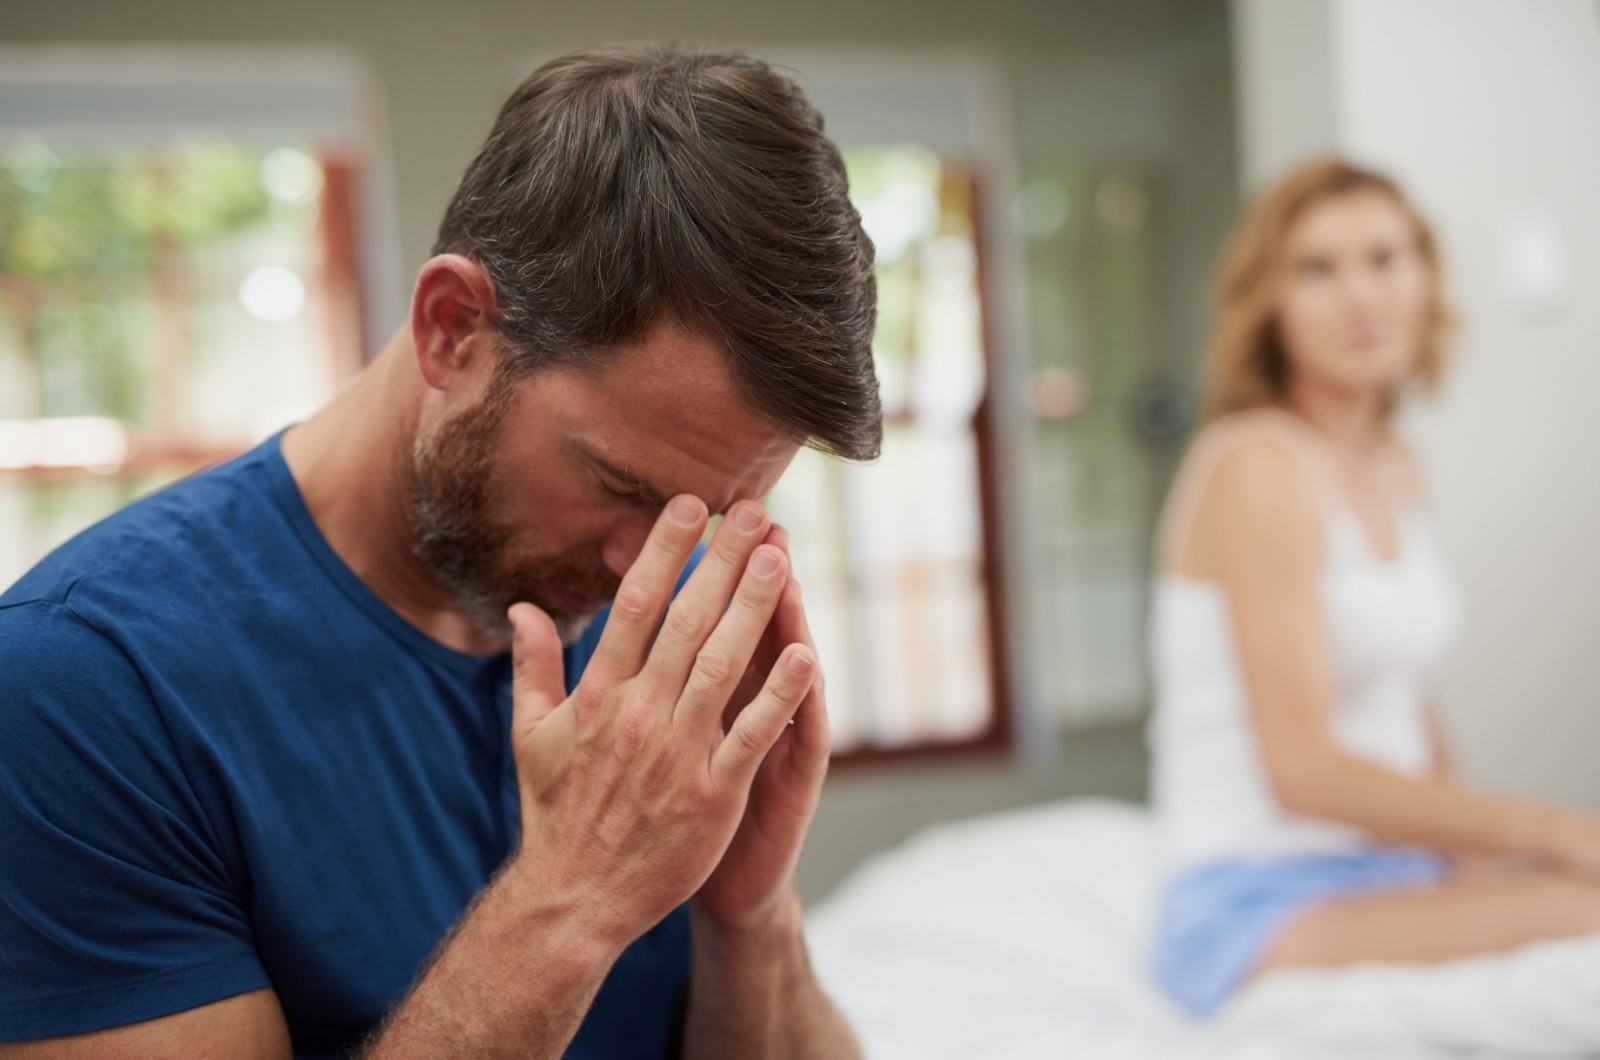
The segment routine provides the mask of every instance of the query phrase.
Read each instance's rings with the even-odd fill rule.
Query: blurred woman
[[[1155,787],[1168,873],[1155,949],[1156,976],[1171,995],[1196,1015],[1210,1013],[1250,976],[1279,968],[1365,961],[1432,961],[1508,949],[1539,940],[1600,931],[1600,821],[1562,808],[1477,791],[1456,781],[1433,704],[1436,675],[1457,627],[1458,600],[1427,520],[1422,470],[1396,425],[1396,412],[1411,391],[1433,387],[1442,372],[1447,323],[1434,235],[1394,184],[1374,173],[1331,161],[1301,170],[1254,202],[1233,237],[1221,270],[1217,320],[1208,352],[1211,420],[1192,445],[1167,504],[1156,589],[1153,640],[1158,705],[1151,726]]]

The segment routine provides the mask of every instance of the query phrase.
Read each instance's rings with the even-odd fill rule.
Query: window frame
[[[319,160],[323,181],[315,239],[319,246],[319,278],[325,297],[342,308],[328,313],[330,369],[336,379],[348,378],[373,355],[390,328],[404,318],[399,280],[398,227],[380,94],[365,67],[351,53],[319,46],[253,47],[162,45],[0,45],[0,149],[23,137],[36,137],[57,148],[138,148],[196,136],[218,136],[246,145],[304,144]],[[131,436],[128,454],[109,477],[87,465],[0,467],[0,479],[26,484],[110,478],[132,484],[180,468],[195,469],[238,455],[244,443],[212,444],[199,437],[161,433]]]
[[[1022,247],[1008,222],[1016,185],[1015,142],[996,57],[983,50],[800,50],[751,46],[751,50],[797,78],[825,119],[830,138],[842,149],[916,144],[967,170],[972,183],[972,219],[985,384],[971,422],[976,448],[980,518],[979,576],[985,598],[991,707],[987,725],[972,736],[956,740],[917,740],[887,747],[864,741],[834,753],[831,764],[848,771],[890,763],[1035,757],[1054,742],[1052,723],[1035,707],[1033,645],[1013,632],[1027,628],[1024,594],[1009,591],[1034,550],[1033,535],[1013,484],[1024,480],[1015,463],[1031,429],[1019,376],[1027,318],[1021,295]]]

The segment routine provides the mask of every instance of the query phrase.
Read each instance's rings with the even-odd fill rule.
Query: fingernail
[[[673,521],[683,526],[690,526],[695,524],[699,517],[699,506],[691,499],[687,497],[679,497],[671,504],[671,516]]]
[[[741,505],[734,514],[733,519],[736,528],[742,532],[749,533],[756,531],[761,526],[762,518],[759,509],[752,505]]]
[[[769,577],[777,571],[779,564],[776,556],[767,551],[757,551],[752,558],[750,566],[752,571],[756,576],[764,578]]]
[[[812,668],[812,660],[808,655],[801,653],[795,653],[790,658],[789,667],[797,674],[805,674]]]

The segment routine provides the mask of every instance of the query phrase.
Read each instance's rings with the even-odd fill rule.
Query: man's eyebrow
[[[654,487],[635,474],[624,469],[615,466],[592,452],[587,452],[588,458],[601,469],[631,490],[641,502],[660,505],[664,505],[667,498],[665,492]]]

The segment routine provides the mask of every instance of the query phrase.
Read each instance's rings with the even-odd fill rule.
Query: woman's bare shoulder
[[[1292,413],[1274,408],[1262,408],[1227,414],[1212,421],[1194,438],[1187,461],[1204,481],[1203,494],[1241,489],[1250,494],[1262,489],[1275,494],[1314,488],[1319,456],[1309,427]]]
[[[1252,518],[1276,519],[1279,515],[1303,511],[1314,515],[1316,507],[1315,473],[1305,458],[1292,444],[1271,434],[1236,438],[1218,458],[1215,471],[1204,494],[1207,500],[1216,502],[1231,516],[1237,514]]]
[[[1204,439],[1220,443],[1261,439],[1273,439],[1297,449],[1315,445],[1316,436],[1313,430],[1302,418],[1286,409],[1275,406],[1262,406],[1223,414],[1211,420],[1196,437],[1197,442]]]
[[[1289,414],[1260,415],[1242,412],[1213,422],[1196,438],[1189,460],[1203,462],[1204,468],[1190,467],[1190,473],[1203,475],[1192,482],[1194,514],[1185,543],[1180,544],[1178,566],[1183,573],[1197,577],[1215,577],[1239,558],[1259,549],[1276,550],[1286,545],[1295,551],[1315,547],[1321,536],[1316,472],[1303,440],[1296,436],[1294,424],[1283,423],[1280,418]]]

